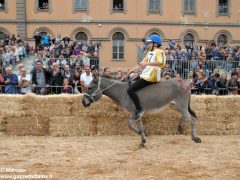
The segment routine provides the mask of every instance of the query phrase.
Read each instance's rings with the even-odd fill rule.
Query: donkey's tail
[[[191,109],[190,104],[191,99],[191,95],[190,94],[188,105],[188,110],[191,115],[195,118],[197,117],[195,112]]]

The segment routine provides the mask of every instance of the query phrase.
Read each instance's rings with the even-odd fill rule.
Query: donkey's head
[[[86,93],[84,93],[83,97],[82,102],[85,108],[86,107],[87,107],[91,105],[91,103],[92,103],[100,99],[102,95],[101,83],[102,77],[97,77],[95,78],[94,78],[90,84]]]

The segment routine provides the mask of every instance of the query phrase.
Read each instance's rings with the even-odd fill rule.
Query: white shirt
[[[82,73],[84,74],[81,74],[80,81],[83,81],[85,85],[89,86],[89,85],[93,79],[92,74],[91,72],[88,76],[86,73]]]

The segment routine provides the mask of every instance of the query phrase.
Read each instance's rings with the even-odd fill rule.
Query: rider
[[[148,44],[148,50],[149,50],[146,56],[141,63],[137,64],[139,68],[144,68],[143,72],[140,75],[140,79],[136,80],[136,82],[131,85],[130,86],[127,91],[132,100],[135,105],[136,108],[134,118],[135,120],[139,120],[142,116],[144,112],[140,104],[140,102],[137,94],[136,93],[137,90],[141,89],[146,86],[160,81],[161,75],[161,68],[163,68],[166,64],[166,57],[164,51],[160,49],[161,45],[162,45],[162,41],[160,36],[156,34],[152,34],[147,40]]]

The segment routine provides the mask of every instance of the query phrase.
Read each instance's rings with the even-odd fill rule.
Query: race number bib
[[[156,51],[152,52],[151,51],[148,55],[148,62],[155,62],[156,55]]]

